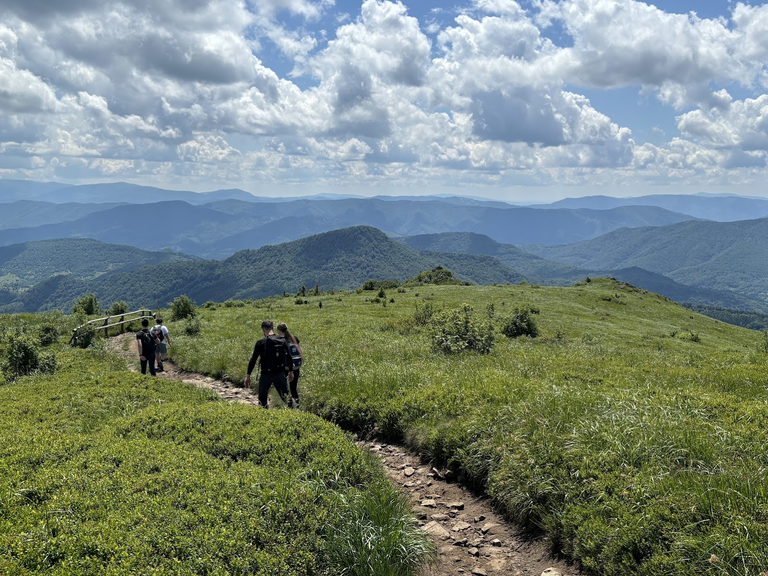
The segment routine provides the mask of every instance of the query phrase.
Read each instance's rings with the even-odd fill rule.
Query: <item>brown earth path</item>
[[[422,576],[585,576],[577,568],[551,556],[544,542],[532,541],[521,534],[520,530],[496,513],[489,499],[474,493],[457,482],[450,481],[450,472],[439,470],[399,445],[359,440],[358,444],[380,457],[391,480],[410,496],[421,524],[434,542],[438,551],[437,560]],[[180,381],[212,390],[225,399],[258,406],[255,394],[232,383],[181,370],[170,361],[165,361],[165,372],[158,373],[158,377]],[[107,340],[107,350],[127,360],[130,371],[139,371],[137,344],[133,333],[127,333]]]

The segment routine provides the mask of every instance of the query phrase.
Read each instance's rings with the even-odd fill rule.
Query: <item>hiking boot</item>
[[[293,399],[293,403],[292,408],[298,410],[300,409],[299,403],[299,399]]]

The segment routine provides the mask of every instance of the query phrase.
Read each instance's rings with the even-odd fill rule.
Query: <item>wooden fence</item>
[[[108,335],[109,328],[119,326],[121,334],[124,330],[124,326],[129,323],[139,321],[144,318],[155,318],[156,314],[149,310],[144,309],[117,315],[91,320],[73,329],[73,333],[70,339],[69,343],[73,345],[77,345],[78,331],[89,325],[98,324],[95,328],[96,331],[104,330],[105,336]],[[120,317],[118,321],[112,322],[111,321]]]

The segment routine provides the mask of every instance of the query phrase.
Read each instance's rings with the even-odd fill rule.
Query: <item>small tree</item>
[[[92,292],[81,296],[75,303],[73,307],[73,313],[77,314],[79,312],[88,316],[97,315],[101,313],[100,305],[96,297]]]
[[[106,316],[115,316],[124,314],[128,312],[128,304],[124,301],[115,301],[106,312]]]
[[[171,305],[171,319],[174,321],[194,317],[196,314],[195,306],[187,295],[183,295],[174,299]]]

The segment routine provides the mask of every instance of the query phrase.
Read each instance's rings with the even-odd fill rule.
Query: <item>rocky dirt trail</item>
[[[435,544],[438,551],[437,561],[422,576],[585,576],[575,567],[552,557],[544,543],[540,541],[532,541],[495,512],[489,499],[474,493],[451,478],[450,472],[440,470],[398,445],[359,440],[358,444],[376,454],[382,461],[391,480],[411,497],[420,522]],[[225,399],[258,406],[255,394],[234,384],[181,370],[171,362],[165,361],[165,372],[158,373],[158,377],[180,381],[212,390]],[[127,360],[130,370],[137,371],[139,366],[135,336],[131,333],[108,339],[107,346],[111,352]]]

